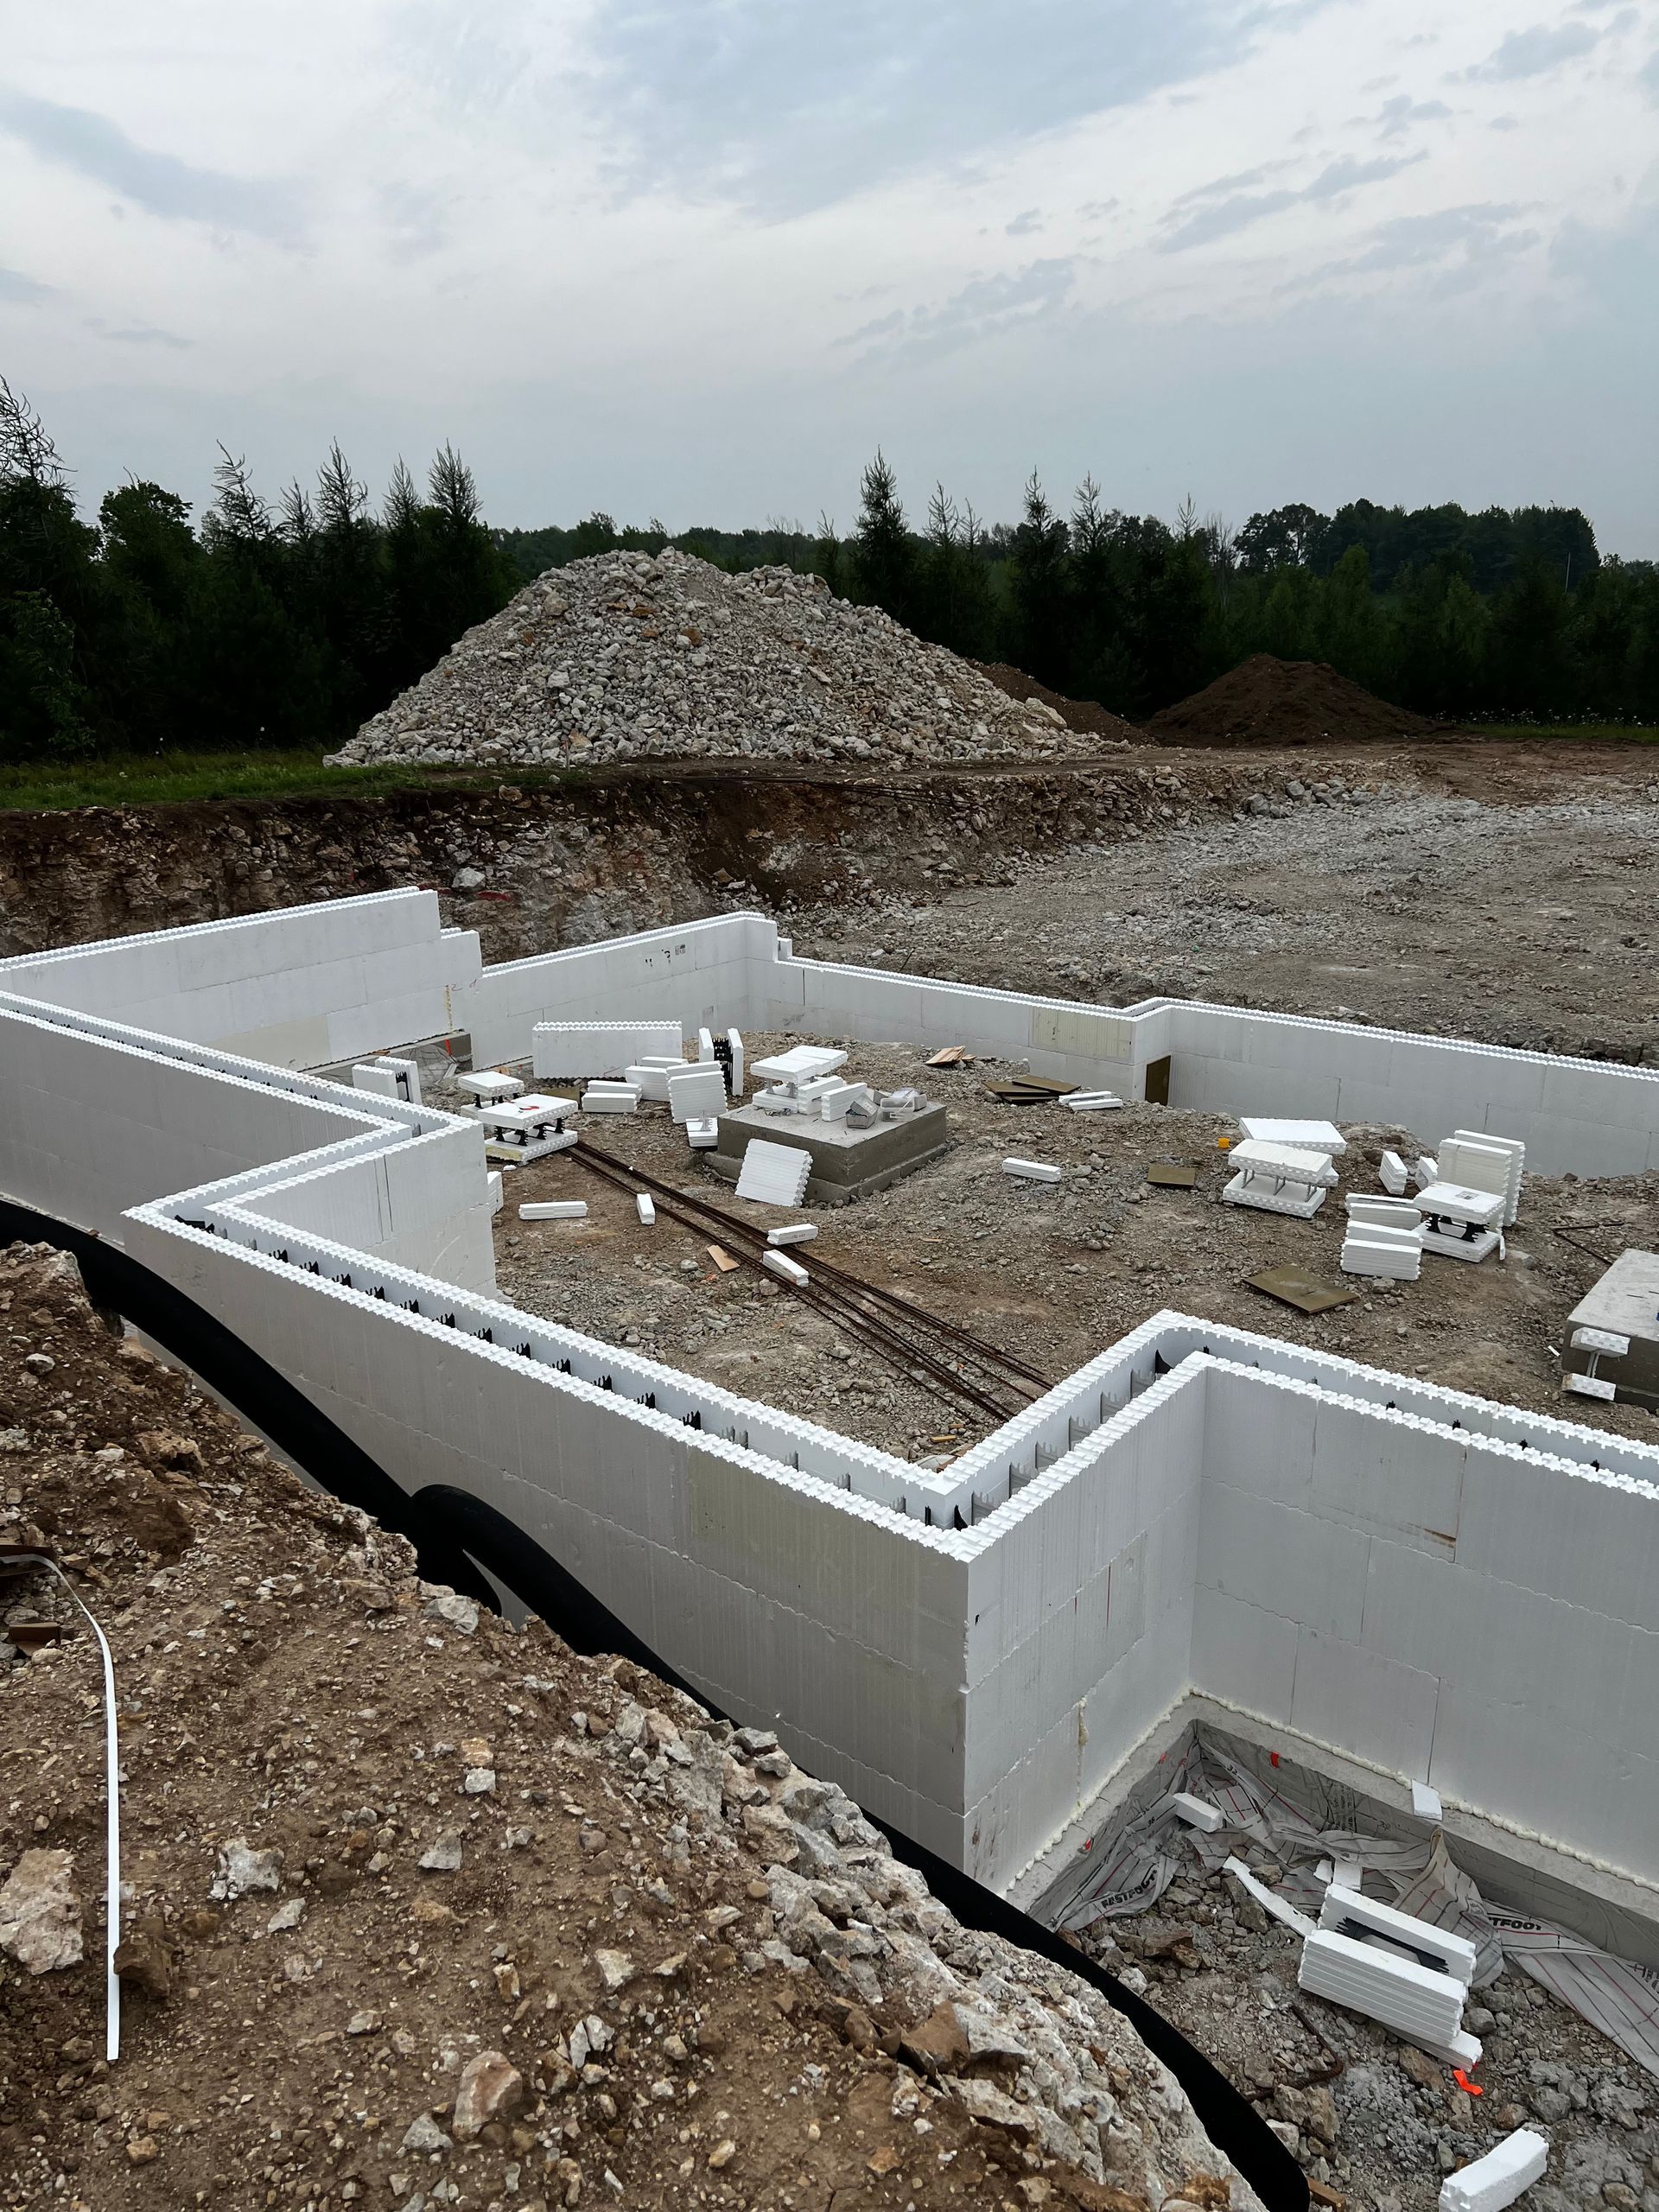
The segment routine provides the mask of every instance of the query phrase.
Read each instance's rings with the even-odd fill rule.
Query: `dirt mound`
[[[1126,744],[1144,741],[1137,727],[1095,702],[1072,699],[1038,682],[1011,664],[973,663],[982,674],[1009,697],[1027,706],[1034,702],[1046,709],[1072,731]]]
[[[1390,740],[1436,734],[1436,724],[1383,702],[1325,664],[1285,660],[1258,653],[1193,695],[1153,716],[1146,726],[1145,738],[1165,744],[1298,746],[1370,739]]]
[[[35,1568],[0,1582],[0,2171],[16,2212],[176,2212],[179,2207],[573,2206],[950,2205],[1030,2202],[1147,2212],[1170,2199],[1256,2208],[1160,2063],[1088,1985],[957,1924],[841,1791],[808,1778],[763,1731],[737,1731],[627,1662],[579,1658],[537,1621],[519,1631],[416,1573],[407,1543],[303,1486],[186,1378],[99,1325],[71,1264],[43,1247],[0,1252],[9,1359],[0,1369],[1,1538],[55,1549],[109,1634],[121,1710],[124,1884],[122,2056],[104,2064],[103,1728],[97,1651],[61,1586]],[[24,1895],[51,1908],[18,1932]]]
[[[397,761],[459,765],[736,757],[787,761],[878,760],[897,765],[1067,757],[1090,751],[1055,715],[1014,702],[966,660],[917,638],[879,609],[839,601],[820,578],[770,567],[736,576],[671,548],[657,558],[626,552],[594,556],[544,574],[498,615],[467,633],[431,671],[361,728],[329,765]]]

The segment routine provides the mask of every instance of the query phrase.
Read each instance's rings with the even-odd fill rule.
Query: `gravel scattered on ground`
[[[1512,1966],[1472,1996],[1464,2024],[1484,2042],[1475,2096],[1459,2084],[1451,2069],[1356,2013],[1301,1993],[1296,1984],[1300,1942],[1222,1873],[1208,1879],[1195,1862],[1144,1916],[1096,1922],[1079,1939],[1192,2038],[1263,2113],[1319,2187],[1357,2212],[1432,2212],[1445,2174],[1483,2155],[1518,2126],[1536,2128],[1552,2141],[1548,2174],[1522,2200],[1527,2212],[1580,2212],[1594,2204],[1621,2212],[1659,2212],[1659,2085],[1585,2022]],[[1249,1844],[1240,1855],[1271,1886],[1281,1871]]]
[[[1255,2212],[1256,2200],[1208,2140],[1175,2082],[1088,1984],[957,1923],[842,1794],[799,1771],[766,1730],[735,1731],[628,1662],[579,1658],[536,1620],[518,1630],[416,1572],[406,1542],[304,1485],[181,1374],[111,1334],[88,1306],[73,1262],[41,1246],[0,1252],[0,1535],[57,1551],[111,1637],[121,1717],[124,1882],[122,2057],[105,2062],[103,1717],[96,1649],[62,1587],[36,1568],[0,1583],[0,2198],[11,2212],[179,2212],[181,2207],[539,2212],[556,2207],[995,2208],[1155,2212],[1168,2203]],[[12,1638],[29,1619],[67,1631],[25,1660]],[[52,1935],[10,1905],[48,1893]]]
[[[468,765],[736,755],[761,760],[946,762],[1082,757],[1128,743],[1128,738],[1079,736],[1042,700],[1013,700],[969,662],[917,638],[880,609],[837,600],[821,579],[773,567],[734,575],[670,548],[658,556],[624,553],[596,556],[546,573],[494,617],[465,634],[435,668],[361,728],[329,764],[403,761]]]
[[[1558,1354],[1565,1317],[1603,1270],[1589,1250],[1659,1244],[1659,1174],[1585,1184],[1529,1175],[1506,1258],[1472,1266],[1428,1255],[1416,1283],[1382,1284],[1341,1274],[1345,1192],[1381,1192],[1376,1165],[1384,1148],[1414,1159],[1443,1133],[1351,1125],[1338,1188],[1310,1223],[1224,1204],[1219,1194],[1231,1170],[1217,1140],[1239,1134],[1233,1118],[1141,1105],[1096,1116],[1000,1103],[985,1096],[985,1082],[1013,1072],[1003,1062],[935,1071],[914,1046],[849,1045],[851,1073],[886,1089],[912,1084],[949,1107],[952,1150],[884,1192],[843,1207],[804,1206],[786,1212],[735,1199],[732,1187],[700,1165],[661,1106],[581,1125],[598,1147],[762,1228],[789,1219],[813,1220],[820,1235],[793,1256],[828,1261],[1002,1347],[1057,1382],[1161,1308],[1173,1308],[1650,1443],[1659,1442],[1659,1417],[1638,1408],[1562,1397]],[[752,1269],[724,1274],[707,1257],[711,1234],[692,1233],[665,1217],[643,1229],[630,1198],[558,1154],[510,1172],[495,1237],[501,1292],[531,1311],[912,1459],[954,1457],[997,1424],[894,1368]],[[1360,1294],[1355,1303],[1309,1318],[1245,1286],[1249,1275],[1291,1263]],[[584,1198],[587,1219],[528,1224],[517,1218],[520,1202]],[[1048,1160],[1065,1170],[1058,1185],[1015,1181],[1001,1170],[1008,1155]],[[1149,1187],[1147,1166],[1167,1158],[1196,1166],[1192,1192]],[[756,1053],[803,1040],[768,1034],[745,1040]]]

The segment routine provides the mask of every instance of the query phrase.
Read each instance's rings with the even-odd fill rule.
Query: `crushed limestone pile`
[[[328,765],[383,763],[556,765],[645,758],[737,757],[783,761],[882,761],[893,765],[1084,757],[1110,748],[1110,740],[1075,733],[1040,699],[1014,700],[962,658],[917,638],[880,610],[838,600],[820,578],[772,567],[733,577],[699,558],[669,549],[657,558],[631,552],[597,556],[544,574],[494,617],[465,634],[431,671],[359,729]]]

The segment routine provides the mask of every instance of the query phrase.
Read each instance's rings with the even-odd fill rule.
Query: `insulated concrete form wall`
[[[407,890],[89,944],[0,962],[0,990],[88,1014],[112,1016],[126,1025],[294,1067],[327,1065],[450,1030],[477,985],[482,964],[476,934],[442,929],[435,893]]]
[[[1023,1060],[1037,1073],[1144,1097],[1147,1065],[1171,1058],[1171,1106],[1237,1113],[1280,1113],[1403,1126],[1431,1147],[1459,1126],[1521,1139],[1532,1171],[1547,1174],[1630,1175],[1659,1166],[1659,1072],[1524,1052],[1473,1043],[1186,1001],[1156,1000],[1119,1010],[796,957],[765,917],[741,913],[486,969],[470,1000],[475,1052],[480,1060],[528,1058],[537,1020],[674,1018],[688,1028],[734,1026],[858,1041],[909,1041],[928,1049],[955,1042],[988,1057]]]
[[[1209,1370],[1192,1678],[1199,1690],[1390,1771],[1432,1783],[1445,1797],[1543,1834],[1613,1866],[1653,1874],[1659,1808],[1659,1498],[1650,1453],[1646,1484],[1581,1454],[1584,1435],[1535,1421],[1525,1446],[1224,1363]]]
[[[126,1237],[140,1257],[221,1313],[410,1488],[447,1480],[487,1497],[562,1557],[675,1665],[743,1718],[778,1726],[791,1751],[983,1878],[1011,1882],[1169,1705],[1196,1686],[1565,1846],[1659,1881],[1655,1618],[1659,1451],[1176,1314],[1158,1315],[941,1471],[925,1471],[491,1300],[487,1205],[479,1126],[75,1012],[1,1000],[0,1184],[34,1205]],[[657,1019],[969,1043],[1132,1090],[1122,1071],[1160,1056],[1221,1040],[1245,1070],[1250,1035],[1179,1023],[1225,1010],[1157,1005],[1117,1014],[794,962],[760,918],[739,916],[490,970],[454,1014],[483,1059],[524,1057],[537,1019]],[[1628,1131],[1629,1071],[1546,1064],[1580,1080],[1578,1119]],[[1482,1090],[1450,1090],[1445,1126],[1481,1126],[1481,1098],[1510,1110],[1484,1068],[1524,1058],[1471,1048]],[[1410,1053],[1363,1079],[1398,1088],[1419,1081]]]

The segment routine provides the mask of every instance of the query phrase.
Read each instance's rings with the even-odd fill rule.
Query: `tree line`
[[[1328,518],[1303,505],[1254,515],[1236,531],[1186,505],[1173,524],[1112,509],[1089,477],[1061,513],[1033,475],[1018,523],[988,524],[937,485],[922,516],[907,516],[893,470],[880,452],[861,474],[859,513],[850,531],[772,519],[759,529],[631,529],[599,512],[569,529],[490,530],[470,470],[447,443],[420,487],[400,460],[377,508],[336,442],[310,486],[295,481],[267,500],[242,459],[220,448],[212,500],[194,526],[189,502],[156,483],[135,479],[103,497],[94,522],[80,516],[65,466],[37,413],[0,378],[0,759],[336,744],[431,666],[465,630],[499,610],[528,577],[593,553],[674,543],[736,573],[774,563],[818,573],[842,595],[880,607],[921,635],[980,661],[1008,661],[1053,689],[1138,719],[1188,694],[1255,652],[1326,662],[1395,703],[1446,716],[1659,721],[1659,568],[1599,556],[1591,524],[1575,508],[1401,510],[1358,501]]]
[[[245,460],[220,448],[213,500],[194,529],[187,500],[156,483],[135,479],[102,498],[95,524],[82,520],[53,439],[29,404],[0,378],[0,759],[79,758],[99,753],[311,746],[340,741],[429,668],[465,629],[498,610],[518,587],[518,577],[482,522],[473,475],[448,444],[431,462],[424,493],[400,460],[378,511],[335,442],[311,487],[292,481],[271,503],[256,488]]]
[[[918,633],[976,660],[1008,662],[1056,690],[1138,719],[1183,697],[1255,652],[1325,662],[1393,703],[1448,718],[1659,722],[1659,566],[1600,557],[1590,522],[1579,509],[1534,506],[1470,513],[1454,504],[1412,511],[1356,501],[1328,517],[1303,504],[1254,514],[1236,531],[1186,504],[1173,525],[1109,507],[1098,485],[1085,477],[1066,514],[1057,511],[1034,474],[1025,488],[1020,521],[988,525],[937,484],[920,518],[907,517],[893,469],[880,452],[863,472],[857,522],[846,536],[824,518],[815,531],[780,522],[742,533],[621,529],[601,513],[570,531],[498,532],[498,541],[524,576],[584,552],[677,543],[737,570],[773,562],[822,574],[839,594],[881,607]]]

